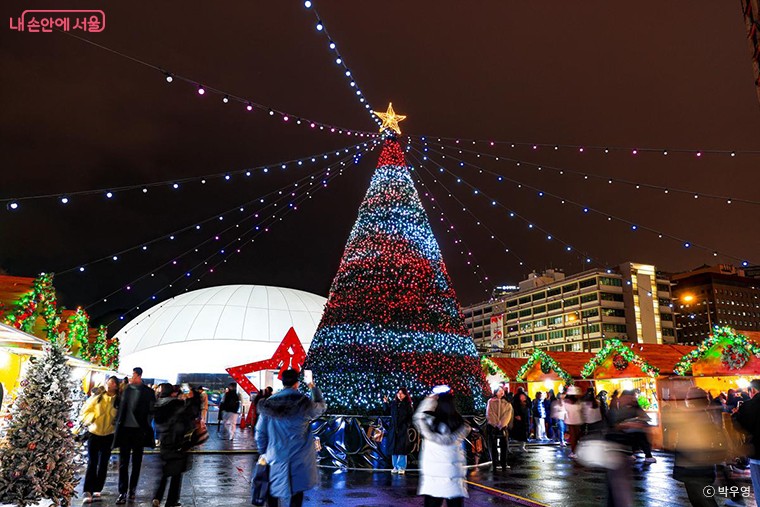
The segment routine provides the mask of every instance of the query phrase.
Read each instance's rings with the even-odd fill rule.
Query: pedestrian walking
[[[418,494],[424,497],[424,507],[441,507],[445,499],[447,507],[460,507],[464,505],[464,498],[468,497],[465,475],[466,460],[462,442],[469,433],[471,429],[456,409],[453,395],[449,391],[438,395],[429,396],[423,400],[414,415],[414,424],[420,432],[422,439],[420,455],[420,466],[421,470]]]
[[[314,438],[311,431],[310,422],[322,414],[326,407],[321,391],[311,382],[311,400],[298,391],[298,371],[289,368],[281,375],[284,389],[259,403],[260,411],[256,429],[256,442],[261,457],[260,462],[269,465],[269,488],[268,507],[277,507],[279,498],[283,506],[300,507],[303,501],[303,492],[314,487],[317,482],[316,456]]]
[[[112,375],[101,392],[90,397],[84,405],[81,412],[81,421],[88,426],[87,449],[87,466],[83,488],[84,496],[83,503],[91,503],[94,498],[99,498],[105,484],[113,442],[114,426],[116,414],[116,402],[119,391],[119,379]]]
[[[535,439],[541,441],[547,440],[546,435],[546,423],[547,415],[544,398],[542,392],[537,392],[534,400],[533,401],[533,415],[535,427]]]
[[[621,419],[627,421],[625,432],[630,433],[634,454],[639,449],[643,451],[645,455],[644,463],[655,463],[656,461],[651,452],[652,448],[648,433],[649,429],[649,423],[651,419],[641,407],[634,391],[627,390],[622,392],[618,402],[619,409],[621,413]]]
[[[570,443],[570,451],[569,458],[574,459],[577,457],[576,450],[582,435],[583,427],[584,423],[580,399],[578,397],[581,393],[580,389],[576,386],[570,386],[567,390],[567,395],[564,401],[564,405],[566,412],[566,416],[565,421],[567,426]]]
[[[760,379],[753,379],[750,384],[750,391],[751,399],[741,404],[734,417],[740,429],[747,433],[749,442],[752,444],[749,457],[751,478],[756,501],[760,501]]]
[[[544,409],[546,414],[547,420],[547,431],[546,436],[549,441],[557,440],[555,438],[557,422],[551,415],[551,406],[553,402],[557,399],[553,389],[548,390],[544,399]]]
[[[557,421],[557,428],[555,440],[558,441],[561,447],[566,447],[565,434],[567,428],[566,424],[567,412],[565,405],[565,400],[566,394],[561,392],[559,396],[551,403],[551,415],[553,419]]]
[[[237,391],[237,384],[233,382],[229,384],[220,405],[220,411],[224,429],[223,436],[226,439],[233,441],[237,426],[238,412],[240,408],[240,397]]]
[[[513,407],[514,419],[512,431],[515,440],[519,443],[519,447],[521,451],[526,451],[526,444],[528,439],[530,428],[530,419],[531,407],[530,400],[525,392],[518,392],[513,401]]]
[[[594,392],[594,388],[589,388],[582,399],[581,404],[582,415],[585,426],[585,435],[594,434],[599,436],[605,427],[605,420],[602,411],[602,405]]]
[[[200,414],[199,419],[200,427],[205,430],[207,427],[208,403],[208,394],[204,386],[199,386],[198,391],[200,402]]]
[[[716,481],[716,464],[724,461],[726,454],[723,434],[716,425],[708,412],[709,400],[707,393],[700,388],[692,387],[687,392],[685,403],[687,409],[678,411],[675,418],[676,438],[673,474],[673,478],[683,483],[691,504],[696,507],[709,506],[714,507],[718,505],[713,496],[705,494],[705,489]]]
[[[159,455],[162,462],[161,475],[152,502],[153,507],[158,507],[163,499],[167,484],[170,482],[165,507],[180,507],[182,475],[188,468],[188,443],[185,438],[196,426],[197,416],[196,411],[196,400],[197,394],[191,390],[187,393],[180,393],[179,389],[168,383],[161,383],[159,387],[159,397],[155,405],[155,422],[157,430],[160,449]]]
[[[513,406],[504,399],[504,389],[500,386],[494,393],[493,397],[489,400],[486,408],[487,428],[487,435],[491,454],[493,471],[497,471],[497,464],[501,464],[502,470],[506,470],[510,468],[508,464],[507,459],[509,452],[509,429],[513,424]]]
[[[391,416],[389,432],[389,442],[388,444],[392,454],[392,469],[391,473],[405,475],[407,463],[407,456],[410,451],[411,443],[409,436],[409,430],[412,424],[413,409],[411,399],[405,386],[398,389],[395,398],[389,402],[387,396],[383,397],[386,414]]]
[[[119,448],[119,476],[118,485],[119,495],[116,504],[125,504],[127,499],[134,500],[139,479],[144,447],[155,448],[155,439],[152,424],[152,417],[155,400],[155,396],[153,390],[143,384],[142,379],[143,370],[139,367],[135,367],[128,384],[124,389],[119,404],[115,422],[113,448]],[[130,476],[129,470],[130,460],[132,464]]]

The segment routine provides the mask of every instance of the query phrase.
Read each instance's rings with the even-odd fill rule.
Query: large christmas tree
[[[13,504],[21,507],[36,504],[41,500],[50,500],[55,505],[70,505],[70,500],[78,481],[75,477],[75,445],[72,434],[71,408],[74,386],[63,349],[63,338],[56,343],[52,343],[42,356],[29,365],[25,378],[21,383],[22,390],[13,407],[5,441],[0,446],[0,504]]]
[[[468,412],[483,409],[486,384],[477,352],[464,324],[463,317],[440,251],[406,165],[403,153],[397,139],[386,139],[378,164],[348,240],[340,266],[331,288],[322,319],[312,342],[304,367],[313,370],[315,381],[323,389],[330,412],[348,414],[378,413],[382,406],[381,395],[393,396],[399,387],[406,387],[415,399],[428,395],[433,386],[444,384],[450,386],[458,399],[460,409]]]

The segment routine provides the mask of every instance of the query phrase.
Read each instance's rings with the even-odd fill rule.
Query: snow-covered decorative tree
[[[47,346],[44,355],[32,360],[21,383],[21,391],[13,406],[5,440],[0,446],[0,504],[11,504],[21,507],[37,504],[42,500],[50,501],[52,505],[69,506],[78,480],[75,476],[75,443],[72,433],[73,423],[71,419],[72,397],[75,387],[71,377],[71,369],[66,360],[63,346],[64,338],[60,337],[58,341]]]

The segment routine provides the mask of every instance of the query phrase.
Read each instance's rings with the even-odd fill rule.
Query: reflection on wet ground
[[[603,470],[583,468],[567,458],[565,451],[553,446],[529,446],[526,454],[515,450],[510,459],[511,470],[493,473],[489,468],[471,469],[468,479],[471,483],[468,506],[519,505],[535,505],[539,502],[550,506],[595,507],[605,504],[605,475]],[[250,429],[237,432],[234,442],[220,440],[215,427],[210,427],[212,437],[192,459],[192,469],[183,476],[182,507],[250,506],[249,481],[256,456]],[[321,469],[319,486],[307,493],[305,505],[325,505],[359,507],[397,507],[422,506],[422,501],[417,495],[418,474],[414,471],[400,477],[383,471],[377,473]],[[670,454],[656,453],[657,463],[644,465],[641,458],[632,463],[634,482],[634,505],[652,507],[680,507],[689,505],[683,485],[672,479],[673,458]],[[127,505],[146,507],[151,505],[153,491],[159,476],[160,464],[157,454],[146,454],[136,500]],[[114,457],[102,500],[93,505],[113,505],[116,499],[117,481],[116,462]],[[750,486],[749,476],[738,479],[742,486]],[[748,499],[747,507],[755,506],[753,499]],[[74,505],[81,505],[81,499],[74,500]],[[724,499],[718,499],[719,505],[724,505]],[[514,496],[501,495],[500,491]],[[81,497],[81,483],[78,490]]]

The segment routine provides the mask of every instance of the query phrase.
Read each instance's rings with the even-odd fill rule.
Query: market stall
[[[698,347],[682,357],[674,369],[675,373],[682,376],[691,375],[693,384],[709,392],[713,397],[732,389],[745,389],[751,380],[760,376],[760,343],[742,334],[737,333],[729,327],[716,328]]]
[[[583,391],[592,386],[591,382],[581,378],[581,369],[592,357],[592,353],[582,352],[547,352],[540,350],[536,350],[519,369],[515,377],[515,381],[525,383],[528,394],[533,399],[537,392],[546,392],[552,389],[555,394],[564,391],[565,387],[572,384],[578,386]]]
[[[604,347],[583,366],[581,374],[584,378],[593,379],[597,393],[606,390],[608,399],[616,392],[621,393],[627,390],[635,390],[639,403],[650,418],[652,442],[654,447],[662,448],[664,440],[662,418],[663,400],[670,398],[673,382],[669,379],[673,374],[676,363],[695,347],[677,345],[626,343],[616,339],[606,340]]]
[[[514,392],[519,387],[527,388],[527,384],[523,382],[516,382],[517,374],[519,370],[525,363],[528,358],[500,357],[491,357],[487,358],[483,358],[484,368],[487,373],[487,380],[493,389],[497,385],[503,385],[508,392]]]
[[[16,396],[17,391],[24,376],[24,372],[30,358],[42,355],[44,347],[47,341],[23,332],[13,327],[0,323],[0,382],[2,386],[3,398],[0,407],[0,427],[1,427]],[[92,386],[103,384],[109,375],[113,373],[104,367],[90,363],[74,356],[67,356],[68,363],[72,368],[72,374],[82,388],[82,394],[88,393]]]

